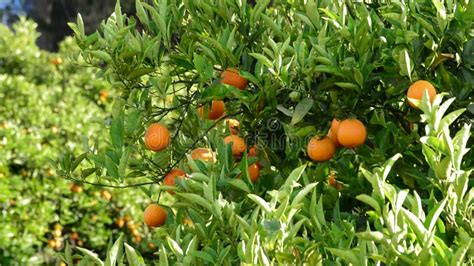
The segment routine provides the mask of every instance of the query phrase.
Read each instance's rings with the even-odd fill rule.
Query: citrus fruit
[[[429,81],[423,80],[419,80],[415,82],[409,87],[409,88],[407,92],[407,98],[410,99],[421,100],[423,96],[425,91],[428,91],[429,98],[430,102],[433,102],[435,97],[437,93],[435,88],[434,87]],[[408,104],[413,108],[418,109],[418,107],[413,103],[409,100],[408,99]]]
[[[339,126],[341,121],[335,118],[331,121],[331,125],[330,129],[335,133],[339,132],[338,131]]]
[[[338,140],[337,134],[331,129],[329,129],[327,136],[331,141],[333,141],[334,144],[336,148],[341,146],[340,145],[340,144]]]
[[[241,156],[244,151],[246,150],[246,146],[245,141],[244,139],[236,135],[231,135],[224,138],[224,144],[227,144],[232,142],[232,154],[235,156]]]
[[[239,70],[238,70],[234,68],[227,68],[226,70],[222,72],[221,77],[221,83],[235,87],[241,90],[245,89],[248,84],[248,80],[239,75]]]
[[[51,62],[53,65],[58,65],[62,64],[63,61],[62,58],[58,57],[54,58],[51,60]]]
[[[248,167],[249,177],[250,179],[253,183],[257,182],[260,174],[260,171],[258,166],[255,162],[254,164],[252,164]]]
[[[211,120],[216,120],[218,119],[224,114],[225,110],[225,105],[223,101],[217,100],[216,101],[212,101],[210,108],[205,108],[204,106],[199,107],[198,111],[199,115],[203,118],[205,117],[205,113],[206,109],[208,109],[207,112],[207,118]]]
[[[363,123],[357,119],[346,119],[341,122],[338,129],[337,135],[339,143],[343,146],[347,148],[355,148],[361,145],[365,142],[367,136],[367,132],[365,127]]]
[[[70,187],[70,191],[74,193],[78,193],[82,192],[82,187],[80,185],[76,184],[72,184]]]
[[[249,150],[248,155],[250,157],[257,157],[257,152],[256,145],[252,146]]]
[[[111,200],[112,196],[112,195],[109,191],[105,190],[102,190],[101,193],[101,197],[106,200],[108,201]]]
[[[191,152],[191,156],[193,160],[200,160],[210,162],[214,162],[217,160],[213,151],[207,148],[196,148]]]
[[[160,151],[166,148],[168,145],[170,141],[170,134],[168,130],[163,124],[159,123],[154,123],[149,126],[145,134],[144,140],[146,148],[153,151]]]
[[[331,187],[336,188],[337,184],[337,182],[335,178],[334,174],[330,174],[328,178],[328,183]]]
[[[314,137],[309,141],[309,142],[307,146],[307,151],[308,155],[312,161],[322,162],[323,161],[327,161],[331,159],[335,153],[335,146],[333,142],[327,137],[322,138]]]
[[[238,130],[240,125],[240,122],[238,120],[234,119],[227,119],[228,126],[230,131],[232,135],[236,135],[238,134]]]
[[[166,212],[160,205],[156,204],[149,204],[144,211],[144,222],[150,227],[157,227],[161,226],[166,223],[165,222],[167,217],[167,213]]]
[[[175,179],[176,178],[182,179],[185,175],[186,174],[183,170],[179,169],[173,169],[164,177],[163,184],[167,186],[176,186]],[[175,192],[171,190],[168,190],[168,193],[173,194],[171,195],[175,194]]]

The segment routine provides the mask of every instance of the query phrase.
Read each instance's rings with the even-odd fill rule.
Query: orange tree
[[[70,180],[117,188],[140,187],[146,196],[168,210],[166,225],[153,230],[160,261],[167,262],[234,264],[238,261],[253,264],[319,262],[323,260],[339,260],[356,264],[369,261],[412,263],[419,257],[424,261],[448,262],[462,259],[471,246],[472,228],[469,211],[473,202],[467,191],[473,156],[466,148],[473,109],[473,52],[472,29],[474,3],[462,1],[432,1],[356,3],[329,1],[189,1],[136,1],[136,16],[123,15],[118,2],[114,12],[94,34],[85,35],[81,17],[72,25],[85,62],[100,69],[99,75],[121,93],[115,98],[108,126],[110,139],[90,147],[83,155],[74,157],[74,168],[68,158],[59,159],[60,173]],[[425,90],[407,96],[408,87],[417,80],[427,80],[440,94],[437,100]],[[177,177],[174,184],[162,180],[176,168],[184,170],[187,178]],[[158,123],[167,130],[152,140],[147,138],[150,126]],[[328,131],[334,118],[342,121],[337,132]],[[444,93],[456,100],[440,106]],[[429,127],[420,123],[420,104]],[[100,262],[88,250],[84,259]],[[122,242],[121,237],[112,250],[116,256]],[[458,133],[453,144],[448,127]],[[448,107],[458,110],[442,119]],[[439,172],[454,167],[460,172]],[[443,144],[434,140],[445,135]],[[440,211],[449,204],[451,211]],[[443,160],[442,168],[436,161]],[[79,161],[93,166],[85,167]]]

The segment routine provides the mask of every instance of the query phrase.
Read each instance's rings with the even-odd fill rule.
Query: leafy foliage
[[[99,96],[101,91],[107,90],[113,93],[107,83],[94,78],[95,70],[77,67],[78,49],[71,37],[62,43],[59,54],[50,54],[38,49],[35,43],[37,35],[34,22],[22,20],[11,30],[0,24],[0,212],[0,265],[35,264],[51,264],[57,260],[54,256],[54,250],[62,250],[66,242],[71,242],[76,246],[83,246],[104,251],[110,235],[130,231],[127,227],[119,228],[115,223],[118,218],[127,215],[135,217],[128,222],[138,224],[137,212],[141,211],[140,200],[136,200],[133,191],[119,191],[74,184],[59,177],[52,162],[61,152],[68,151],[67,157],[73,164],[78,160],[72,154],[81,152],[84,139],[105,140],[106,134],[101,133],[101,126],[106,118],[103,110],[109,110],[111,97],[104,98]],[[140,250],[146,253],[149,249],[143,240]],[[56,66],[50,62],[59,58],[63,61]],[[146,232],[138,227],[142,238],[146,238]],[[132,243],[132,235],[128,232],[126,239]]]
[[[139,186],[149,198],[169,207],[167,226],[153,231],[161,263],[270,264],[298,262],[312,264],[333,261],[355,264],[380,263],[461,263],[472,246],[472,189],[468,192],[473,154],[467,149],[472,113],[473,82],[472,47],[473,1],[398,1],[365,3],[346,1],[196,1],[157,1],[136,1],[136,17],[123,14],[118,1],[113,15],[102,23],[97,32],[86,36],[80,14],[72,28],[86,64],[99,68],[99,73],[119,94],[111,111],[110,141],[89,145],[84,156],[87,165],[77,164],[76,170],[68,156],[58,160],[60,175],[78,182],[94,182],[102,186]],[[340,149],[329,163],[309,163],[304,150],[310,136],[327,134],[330,121],[334,118],[358,117],[367,127],[368,139],[366,144],[354,150]],[[429,80],[437,90],[454,98],[441,105],[441,96],[432,104],[422,100],[423,119],[427,124],[424,133],[418,110],[412,109],[406,104],[406,90],[411,83],[420,79]],[[230,133],[224,122],[229,116],[241,122],[239,134],[246,138],[249,147],[258,144],[257,158],[233,159],[230,145],[224,145],[222,139]],[[154,153],[143,148],[143,133],[149,124],[158,121],[166,125],[172,133],[171,144],[166,151]],[[159,185],[164,176],[175,167],[185,169],[191,178],[179,182],[175,198],[161,192],[169,188]],[[244,91],[220,83],[219,74],[229,67],[237,67],[250,84]],[[225,100],[226,116],[214,121],[201,119],[196,109],[213,100]],[[188,152],[197,147],[208,147],[217,152],[217,164],[191,160]],[[258,183],[249,182],[247,166],[257,161],[263,166]],[[336,174],[340,191],[325,184],[329,174]],[[444,115],[449,109],[460,110]],[[452,137],[450,131],[459,133]]]

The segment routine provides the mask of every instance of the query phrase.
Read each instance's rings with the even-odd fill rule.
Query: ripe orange
[[[207,111],[208,111],[208,119],[212,120],[216,120],[218,119],[224,114],[225,110],[225,105],[223,101],[218,100],[216,101],[212,101],[211,106]],[[205,117],[205,108],[204,106],[200,106],[198,110],[199,115],[203,118]]]
[[[58,57],[54,58],[51,60],[51,62],[53,65],[58,65],[62,64],[63,61],[62,58]]]
[[[367,132],[365,127],[363,123],[357,119],[346,119],[341,122],[337,134],[339,143],[343,146],[347,148],[355,148],[361,145],[365,142],[367,136]]]
[[[335,146],[333,142],[327,137],[325,137],[321,139],[317,137],[313,137],[309,142],[307,146],[307,153],[311,160],[320,162],[323,161],[327,161],[331,159],[335,153]]]
[[[248,157],[257,157],[257,146],[256,144],[250,148],[248,152]],[[261,168],[262,170],[262,165],[257,160],[256,164],[260,170]]]
[[[335,118],[331,121],[331,125],[330,129],[335,133],[339,132],[338,131],[341,120],[339,120]]]
[[[139,236],[140,235],[138,229],[135,228],[131,230],[131,234],[134,236]]]
[[[185,175],[186,174],[183,170],[179,169],[173,169],[164,177],[163,184],[166,186],[176,186],[175,179],[176,178],[182,179]],[[175,192],[171,190],[166,191],[172,195],[176,193]]]
[[[215,154],[211,149],[205,148],[196,148],[191,152],[191,156],[193,160],[200,160],[208,162],[215,162],[216,160]]]
[[[252,146],[249,150],[248,155],[250,157],[255,157],[257,156],[257,152],[256,145]]]
[[[53,230],[53,235],[57,238],[61,237],[62,235],[62,231],[60,229],[57,229]]]
[[[76,184],[71,184],[70,187],[70,191],[74,193],[78,193],[82,192],[82,187],[80,185]]]
[[[239,70],[238,70],[234,68],[229,68],[227,69],[221,73],[221,83],[235,87],[241,90],[245,89],[248,84],[248,80],[239,75]]]
[[[110,192],[106,190],[102,190],[101,193],[101,197],[106,200],[109,201],[112,199],[112,194]]]
[[[338,140],[337,134],[331,129],[329,129],[327,136],[331,141],[333,141],[334,144],[336,148],[341,146],[340,145],[340,144]]]
[[[409,88],[407,92],[407,97],[408,99],[412,99],[421,100],[423,96],[425,91],[427,90],[429,95],[429,99],[431,103],[433,102],[435,97],[437,93],[435,88],[434,87],[429,81],[423,80],[419,80],[415,82],[409,87]],[[413,108],[418,109],[418,107],[414,105],[411,101],[408,100],[408,104]]]
[[[159,227],[165,224],[167,216],[166,212],[160,205],[156,204],[151,204],[147,206],[147,207],[144,211],[144,222],[150,227]]]
[[[228,126],[230,131],[232,135],[236,135],[238,134],[238,130],[240,125],[240,122],[238,120],[234,119],[227,119]]]
[[[72,232],[70,235],[70,239],[75,241],[79,239],[79,236],[77,232]]]
[[[115,225],[116,223],[117,227],[122,228],[125,224],[125,223],[124,219],[120,218],[118,218],[115,222]]]
[[[249,176],[250,180],[254,183],[257,182],[260,174],[260,171],[258,166],[257,163],[253,163],[255,164],[251,164],[248,168]]]
[[[56,241],[52,239],[49,239],[48,242],[48,246],[52,248],[56,248]]]
[[[331,126],[328,132],[327,137],[328,137],[332,140],[336,147],[336,148],[341,146],[338,140],[337,134],[340,123],[340,120],[338,120],[335,118],[334,118],[331,123]]]
[[[107,90],[101,90],[99,94],[99,98],[101,102],[105,103],[107,101],[108,95],[109,95]]]
[[[231,135],[224,138],[224,143],[227,144],[232,142],[232,154],[235,156],[241,156],[244,151],[246,150],[246,146],[245,141],[244,139],[236,135]]]
[[[170,134],[168,130],[163,124],[159,123],[154,123],[149,126],[145,134],[144,140],[146,148],[153,151],[160,151],[166,148],[168,145],[170,141]]]

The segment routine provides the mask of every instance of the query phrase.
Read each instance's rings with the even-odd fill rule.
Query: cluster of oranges
[[[137,243],[141,241],[142,239],[140,233],[136,224],[132,219],[130,215],[125,215],[125,216],[117,218],[115,221],[115,225],[119,228],[123,228],[125,225],[126,223],[128,229],[133,237],[134,237],[134,241]]]
[[[170,142],[170,133],[166,126],[160,123],[154,123],[147,128],[144,138],[144,143],[147,149],[157,152],[166,149]],[[152,203],[144,211],[144,222],[151,227],[157,227],[161,226],[166,222],[167,214],[166,210],[158,204]],[[232,124],[229,124],[231,135],[224,138],[224,144],[232,143],[232,154],[237,157],[241,157],[247,147],[243,138],[237,136],[239,123],[237,120],[232,119]],[[198,112],[201,117],[212,120],[216,120],[222,117],[225,113],[225,105],[224,101],[218,100],[214,100],[207,106],[203,106],[199,107]],[[235,87],[241,90],[245,89],[248,85],[248,81],[240,75],[238,69],[230,68],[222,72],[221,77],[221,83]],[[215,154],[211,149],[205,148],[196,148],[189,154],[193,160],[199,160],[210,163],[216,163],[216,158]],[[176,179],[182,179],[187,175],[184,170],[176,168],[171,170],[164,178],[163,183],[166,186],[176,186]],[[259,174],[259,168],[253,163],[249,168],[250,178],[253,182],[257,181]],[[173,195],[175,191],[169,190],[167,191]]]
[[[307,148],[307,153],[311,160],[318,162],[327,161],[331,159],[334,155],[337,147],[355,148],[361,145],[365,142],[367,135],[366,129],[363,123],[357,119],[346,119],[341,121],[336,119],[333,119],[327,135],[323,138],[314,137],[309,142]],[[425,80],[418,80],[411,85],[408,90],[407,93],[408,104],[412,107],[417,109],[419,108],[415,103],[421,100],[426,90],[428,93],[430,102],[433,102],[437,92],[433,85],[429,82]]]
[[[348,119],[341,121],[333,119],[331,123],[331,126],[326,137],[322,138],[312,138],[309,142],[307,148],[308,155],[312,160],[317,162],[330,160],[335,153],[336,148],[342,146],[348,148],[355,148],[363,144],[367,136],[366,128],[362,122],[356,119]],[[408,103],[412,108],[419,109],[418,105],[416,103],[420,101],[427,90],[429,97],[429,101],[433,102],[437,92],[433,85],[429,82],[425,80],[418,80],[410,86],[407,92],[407,97]],[[328,178],[329,185],[337,189],[341,189],[342,185],[336,181],[334,173],[331,173]]]
[[[241,90],[243,90],[247,87],[248,83],[247,79],[241,76],[240,75],[238,70],[234,68],[229,68],[222,72],[221,77],[221,83],[232,86]],[[206,117],[206,110],[207,112],[207,118],[211,120],[216,120],[223,116],[225,112],[225,105],[224,101],[220,100],[215,100],[210,103],[210,106],[201,106],[198,110],[199,115],[203,118]]]
[[[334,155],[336,151],[336,148],[342,146],[348,148],[355,148],[361,145],[366,141],[367,133],[365,126],[360,120],[351,118],[340,121],[336,119],[332,120],[330,128],[327,135],[324,138],[314,137],[308,142],[307,149],[308,155],[312,161],[321,162],[330,160]]]
[[[54,226],[52,231],[53,239],[49,239],[48,242],[48,246],[56,250],[60,250],[63,246],[62,231],[62,226],[58,223],[57,222]]]

